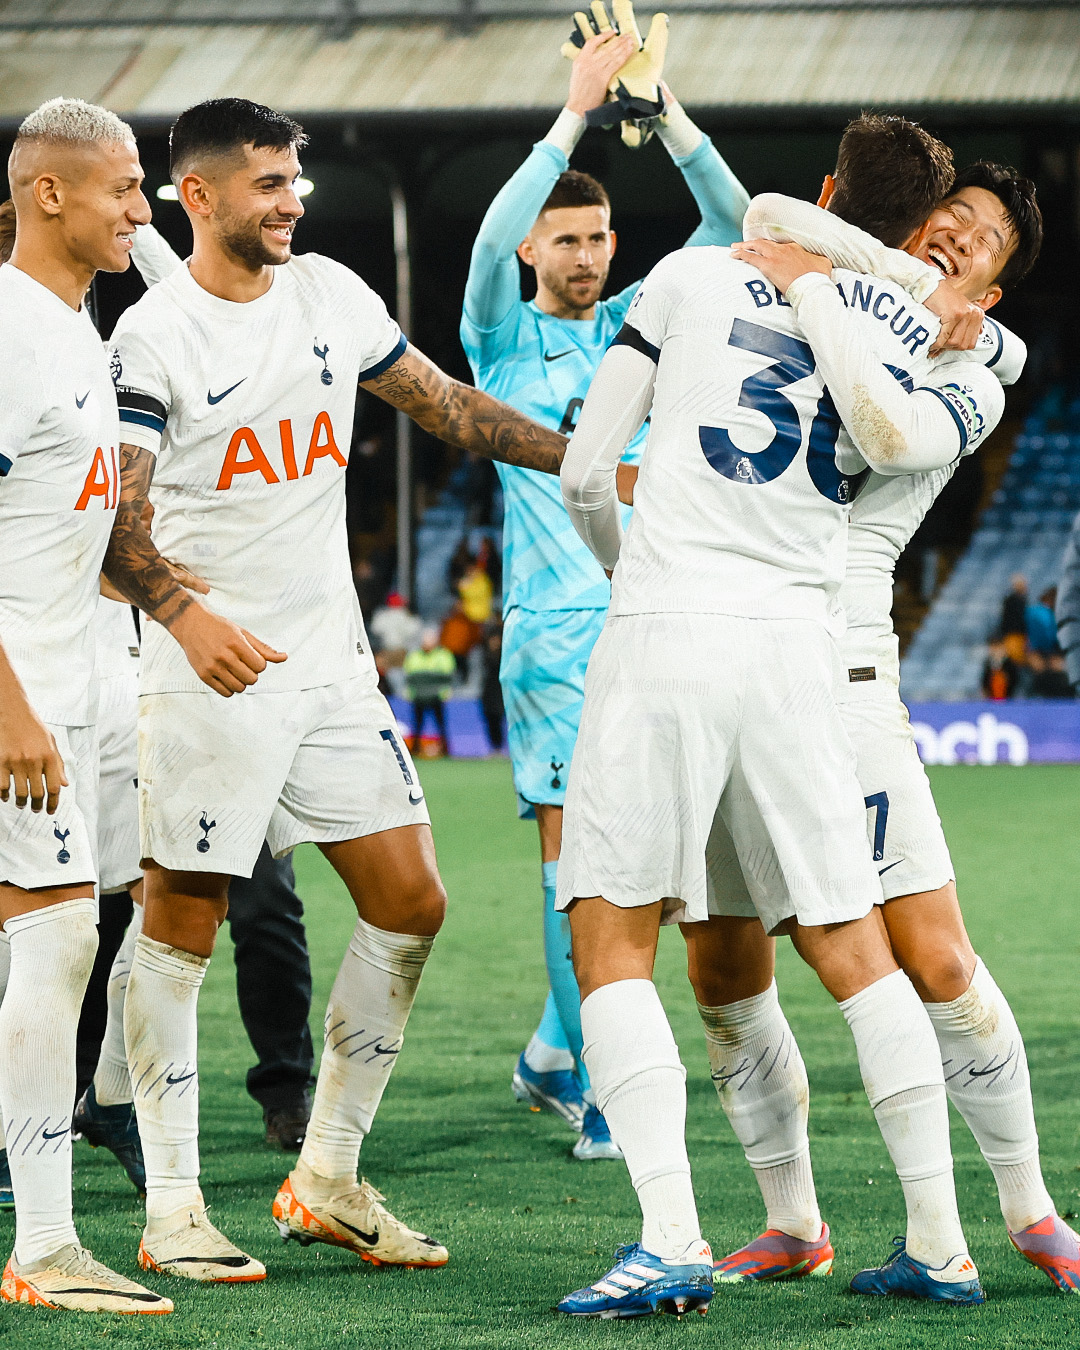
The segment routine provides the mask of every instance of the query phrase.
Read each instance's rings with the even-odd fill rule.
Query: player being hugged
[[[293,120],[246,100],[222,98],[182,113],[171,131],[171,172],[194,232],[193,256],[127,311],[115,330],[113,360],[122,428],[120,508],[105,573],[151,617],[142,654],[139,764],[142,849],[146,863],[144,930],[136,942],[124,1023],[147,1174],[147,1222],[140,1250],[142,1266],[201,1281],[260,1281],[266,1271],[209,1224],[199,1186],[196,997],[226,908],[229,876],[250,876],[264,837],[279,856],[304,841],[316,841],[346,884],[358,910],[357,924],[331,994],[316,1100],[301,1157],[273,1203],[282,1236],[343,1246],[377,1264],[440,1266],[447,1249],[392,1217],[371,1185],[357,1181],[358,1154],[397,1058],[412,1002],[445,907],[423,792],[378,681],[351,581],[345,527],[345,469],[358,381],[453,445],[553,471],[564,441],[487,396],[451,380],[409,345],[377,296],[352,271],[320,255],[292,257],[292,233],[304,210],[294,190],[305,135]],[[175,583],[158,550],[203,576],[210,588],[205,605]],[[153,543],[141,520],[148,496],[154,507]]]
[[[119,499],[117,409],[106,356],[83,302],[95,271],[126,271],[135,227],[150,220],[132,129],[107,110],[75,100],[55,99],[29,114],[17,134],[8,167],[17,225],[12,258],[0,268],[0,837],[0,913],[10,945],[10,971],[0,1013],[0,1092],[16,1209],[16,1246],[4,1272],[0,1295],[5,1301],[91,1312],[157,1313],[171,1311],[172,1303],[97,1263],[80,1244],[71,1217],[71,1116],[76,1082],[75,1041],[81,1003],[96,951],[97,711],[94,626],[100,571]]]

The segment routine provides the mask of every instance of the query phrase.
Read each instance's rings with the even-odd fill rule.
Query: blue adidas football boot
[[[974,1262],[966,1253],[953,1258],[941,1268],[933,1269],[911,1257],[906,1251],[906,1239],[898,1237],[894,1239],[895,1254],[879,1268],[867,1268],[856,1274],[849,1284],[852,1291],[861,1294],[907,1297],[966,1306],[982,1305],[985,1298]]]
[[[579,1138],[574,1145],[572,1151],[573,1157],[579,1160],[617,1159],[623,1158],[621,1150],[611,1136],[609,1128],[602,1114],[595,1105],[587,1104]]]
[[[532,1109],[548,1111],[560,1117],[575,1131],[581,1131],[585,1108],[580,1086],[574,1073],[569,1070],[557,1070],[541,1073],[530,1068],[522,1052],[515,1068],[512,1080],[512,1090],[516,1100],[528,1103]]]
[[[97,1102],[92,1082],[76,1106],[72,1121],[72,1133],[81,1135],[92,1147],[106,1147],[120,1162],[139,1194],[145,1196],[146,1186],[145,1167],[135,1111],[133,1103],[102,1105]]]
[[[623,1319],[667,1312],[680,1317],[688,1311],[706,1315],[713,1293],[712,1255],[708,1244],[702,1241],[684,1253],[685,1263],[670,1264],[644,1250],[639,1243],[621,1245],[615,1249],[615,1265],[598,1281],[563,1298],[556,1309],[571,1316],[607,1319]]]
[[[15,1204],[7,1153],[6,1149],[0,1149],[0,1211],[14,1210]]]

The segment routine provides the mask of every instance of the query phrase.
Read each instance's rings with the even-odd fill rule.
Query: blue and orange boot
[[[748,1244],[714,1262],[714,1280],[721,1283],[752,1281],[759,1282],[775,1282],[813,1277],[824,1277],[831,1273],[835,1254],[828,1226],[823,1223],[821,1235],[814,1241],[801,1240],[775,1229],[768,1229]]]
[[[954,1257],[942,1267],[934,1269],[912,1258],[906,1251],[906,1238],[898,1237],[893,1239],[896,1252],[882,1267],[865,1269],[856,1274],[849,1284],[853,1292],[861,1294],[906,1297],[965,1306],[982,1305],[986,1300],[974,1263],[967,1253]]]
[[[1054,1214],[1016,1233],[1009,1233],[1012,1243],[1026,1260],[1043,1271],[1054,1284],[1067,1293],[1080,1294],[1080,1236],[1061,1218]]]

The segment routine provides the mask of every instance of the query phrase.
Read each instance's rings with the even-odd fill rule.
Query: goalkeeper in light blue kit
[[[599,362],[621,325],[639,282],[601,301],[615,244],[607,193],[594,178],[567,169],[570,155],[587,125],[623,121],[623,142],[637,146],[654,127],[685,179],[703,217],[687,245],[727,245],[740,238],[748,196],[713,146],[660,82],[667,31],[667,16],[657,15],[643,44],[634,22],[631,0],[613,0],[617,30],[610,27],[601,0],[593,0],[593,20],[575,15],[580,33],[563,51],[573,59],[568,101],[551,129],[494,199],[474,244],[459,333],[478,387],[569,436]],[[556,478],[497,464],[504,495],[504,630],[501,675],[519,815],[539,823],[544,893],[544,947],[551,990],[540,1026],[518,1062],[512,1083],[516,1097],[555,1112],[581,1132],[573,1153],[579,1160],[621,1156],[591,1098],[581,1054],[580,1000],[571,959],[568,921],[553,910],[565,788],[582,707],[585,669],[610,601],[609,581],[572,528]],[[518,256],[537,273],[537,298],[527,303],[521,299]],[[636,464],[644,438],[643,427],[623,458]]]

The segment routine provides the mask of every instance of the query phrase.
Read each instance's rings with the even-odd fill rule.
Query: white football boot
[[[21,1265],[12,1254],[5,1268],[0,1286],[0,1297],[4,1301],[31,1306],[75,1311],[132,1314],[169,1313],[173,1311],[173,1302],[128,1279],[95,1260],[90,1251],[70,1243],[48,1257]]]
[[[283,1240],[294,1240],[305,1246],[316,1242],[346,1248],[373,1265],[396,1265],[414,1267],[432,1267],[445,1265],[449,1259],[447,1249],[433,1239],[411,1229],[392,1215],[381,1202],[385,1199],[367,1180],[343,1179],[340,1192],[323,1199],[310,1184],[305,1185],[303,1164],[299,1164],[281,1186],[273,1205],[273,1217]]]
[[[186,1206],[163,1218],[148,1220],[139,1249],[138,1260],[141,1268],[201,1282],[234,1283],[261,1281],[266,1277],[265,1267],[236,1246],[210,1223],[204,1206],[197,1208]]]

